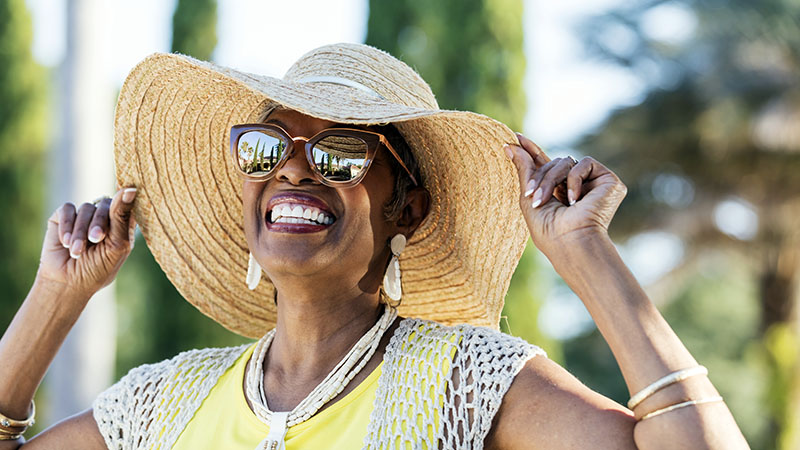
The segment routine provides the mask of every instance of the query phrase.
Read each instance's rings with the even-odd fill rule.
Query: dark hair
[[[406,200],[406,196],[409,190],[414,187],[414,183],[405,170],[395,158],[388,154],[389,163],[395,179],[395,184],[392,197],[384,207],[384,215],[387,220],[392,221],[398,219]],[[418,163],[407,142],[395,126],[390,124],[375,127],[376,131],[384,135],[400,157],[403,162],[417,181],[422,183]]]

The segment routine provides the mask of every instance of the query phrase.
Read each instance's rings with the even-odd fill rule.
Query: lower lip
[[[296,224],[288,223],[273,223],[268,220],[266,222],[266,226],[269,231],[283,233],[315,233],[326,229],[333,224],[327,225]]]

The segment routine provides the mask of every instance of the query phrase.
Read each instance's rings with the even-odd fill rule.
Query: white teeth
[[[274,223],[288,223],[321,224],[328,225],[333,223],[333,217],[328,216],[317,208],[294,204],[283,204],[275,207],[270,214],[270,220]]]

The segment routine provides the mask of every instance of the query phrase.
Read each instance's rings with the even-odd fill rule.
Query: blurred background
[[[112,133],[114,100],[127,72],[150,52],[176,51],[253,72],[280,77],[295,59],[316,46],[339,41],[364,42],[382,48],[410,64],[430,83],[442,108],[474,110],[494,117],[537,140],[552,156],[592,155],[618,172],[630,190],[610,230],[626,262],[723,394],[753,449],[800,449],[800,127],[800,2],[789,0],[592,0],[394,0],[262,1],[185,0],[0,0],[0,200],[5,212],[0,234],[0,329],[5,330],[34,280],[47,216],[63,201],[86,202],[113,191]],[[97,295],[73,331],[36,397],[44,425],[88,407],[96,394],[137,364],[157,361],[192,348],[237,344],[244,340],[215,324],[182,300],[160,270],[141,237],[114,284]],[[511,283],[501,328],[540,346],[590,387],[623,403],[629,395],[610,351],[578,300],[530,244]]]

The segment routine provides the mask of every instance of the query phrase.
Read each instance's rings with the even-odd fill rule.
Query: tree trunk
[[[103,0],[72,0],[67,3],[67,46],[65,59],[60,70],[60,107],[54,121],[58,126],[51,166],[51,195],[50,210],[67,201],[79,204],[105,194],[111,194],[114,186],[111,130],[113,121],[112,93],[104,64],[108,61],[106,47],[109,35],[103,30],[109,21]],[[50,423],[88,408],[97,394],[110,384],[113,374],[115,351],[116,317],[113,286],[109,286],[96,294],[67,338],[48,372],[46,384],[51,407],[47,414]]]

